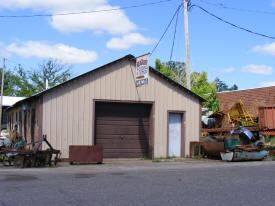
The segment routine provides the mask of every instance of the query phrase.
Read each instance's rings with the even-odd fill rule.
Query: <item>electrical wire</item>
[[[112,11],[129,9],[134,8],[143,7],[158,4],[172,1],[174,0],[163,0],[159,1],[151,2],[135,5],[127,6],[118,8],[106,9],[89,11],[73,12],[65,13],[47,14],[42,14],[24,15],[0,15],[0,18],[25,18],[40,17],[44,17],[61,16],[71,15],[86,14],[95,13]]]
[[[178,10],[177,14],[175,26],[173,38],[173,41],[171,51],[170,58],[169,62],[170,60],[171,62],[173,53],[175,40],[177,30],[177,26],[178,22],[179,11]]]
[[[259,10],[255,10],[245,9],[241,8],[229,7],[221,3],[215,3],[204,0],[200,0],[200,1],[209,5],[210,5],[222,8],[223,9],[227,9],[234,10],[242,12],[257,13],[271,15],[275,15],[275,12],[267,11]]]
[[[192,9],[192,7],[196,7],[200,9],[209,15],[227,24],[239,29],[250,33],[256,35],[271,39],[275,40],[275,37],[260,33],[253,31],[237,25],[229,22],[228,21],[221,18],[210,12],[198,5],[193,4],[191,7]]]
[[[180,4],[174,13],[169,23],[166,27],[162,35],[155,46],[154,47],[150,53],[150,57],[152,55],[160,43],[164,37],[169,28],[173,21],[175,17],[179,11],[182,6],[182,4]]]

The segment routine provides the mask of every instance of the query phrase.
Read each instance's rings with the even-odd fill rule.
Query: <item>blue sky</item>
[[[0,56],[7,58],[7,68],[12,69],[18,62],[30,69],[35,68],[38,63],[49,58],[55,58],[73,65],[73,73],[77,75],[92,69],[128,54],[137,56],[151,51],[167,25],[181,0],[172,0],[172,1],[155,5],[118,11],[66,16],[29,18],[0,18],[1,37],[0,42]],[[208,73],[209,79],[214,80],[217,76],[229,85],[236,84],[242,89],[273,85],[275,85],[275,40],[254,35],[237,29],[221,22],[206,14],[197,8],[193,8],[189,13],[190,47],[191,70],[199,72],[204,70]],[[218,16],[235,24],[266,35],[275,36],[275,1],[271,0],[262,1],[258,0],[193,0],[192,3],[199,5]],[[15,15],[74,12],[107,9],[146,3],[149,1],[135,0],[129,1],[121,0],[18,0],[0,0],[0,15]],[[174,22],[162,42],[151,57],[150,63],[153,67],[156,57],[167,62],[170,56],[174,29]],[[183,11],[180,11],[174,51],[172,60],[185,61]],[[225,9],[211,4],[223,4],[229,7],[250,10],[256,10],[274,12],[274,14],[270,14],[242,11],[234,9]]]

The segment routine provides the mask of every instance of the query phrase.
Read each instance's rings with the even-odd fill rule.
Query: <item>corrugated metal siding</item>
[[[9,127],[8,128],[11,133],[12,132],[14,125],[16,121],[16,112],[19,116],[19,111],[21,113],[22,117],[22,136],[24,137],[25,132],[26,134],[28,144],[29,143],[31,143],[31,123],[32,113],[34,109],[35,111],[35,116],[34,114],[35,119],[34,124],[34,142],[35,142],[39,141],[42,136],[42,121],[43,121],[42,117],[42,113],[44,109],[43,107],[43,103],[42,98],[38,98],[30,102],[28,102],[24,104],[20,104],[13,108],[9,110],[8,114],[11,116],[12,115],[13,122],[11,122],[12,126],[11,130],[11,132]],[[25,125],[24,118],[24,114],[26,111],[26,131],[24,131],[24,123]],[[19,117],[18,117],[17,123],[19,124]],[[19,130],[19,125],[18,126],[18,132]]]
[[[180,89],[172,85],[155,74],[150,72],[149,83],[147,85],[136,88],[135,83],[135,65],[126,60],[115,63],[110,67],[103,68],[96,72],[87,75],[55,89],[44,94],[43,117],[43,134],[47,134],[48,137],[53,146],[62,151],[62,158],[68,158],[68,153],[69,145],[89,145],[93,144],[93,99],[99,99],[129,101],[151,101],[155,102],[154,148],[154,157],[163,157],[167,155],[167,110],[173,110],[186,111],[186,132],[185,155],[189,154],[189,141],[199,141],[199,113],[200,105],[199,100],[187,94]]]

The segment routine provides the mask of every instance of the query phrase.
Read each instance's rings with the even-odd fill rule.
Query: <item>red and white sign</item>
[[[137,87],[140,86],[147,84],[148,84],[149,70],[149,54],[147,54],[136,58],[136,85]]]

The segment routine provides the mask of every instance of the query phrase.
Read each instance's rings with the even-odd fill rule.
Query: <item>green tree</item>
[[[187,84],[186,83],[185,78],[186,78],[185,67],[185,63],[176,61],[172,61],[161,63],[162,62],[158,59],[156,59],[155,64],[155,66],[156,70],[157,70],[168,77],[174,80],[183,85]]]
[[[47,61],[40,64],[38,69],[33,71],[29,73],[29,79],[31,80],[32,84],[35,88],[35,93],[40,92],[46,89],[46,80],[48,80],[48,84],[49,88],[50,88],[57,85],[62,83],[70,79],[72,75],[71,68],[70,66],[58,63],[56,60],[51,60],[51,59]]]
[[[235,83],[234,85],[230,87],[224,82],[217,77],[214,81],[216,85],[217,89],[218,92],[227,91],[238,90],[238,87]]]
[[[3,92],[4,96],[15,96],[16,94],[15,95],[16,85],[15,81],[16,77],[15,74],[11,71],[10,70],[6,70],[5,72],[4,83],[4,88]],[[1,76],[2,78],[2,68],[0,68],[0,86],[1,84],[2,80]]]
[[[215,82],[209,82],[207,77],[207,73],[205,72],[200,73],[196,72],[192,72],[190,76],[191,84],[191,90],[195,93],[199,95],[207,100],[204,104],[205,107],[212,111],[215,111],[219,109],[219,103],[216,97],[217,89]],[[162,63],[158,58],[155,63],[155,69],[174,80],[180,84],[184,86],[186,86],[186,80],[185,63],[181,62],[166,62]]]
[[[70,66],[66,65],[60,64],[55,60],[49,60],[38,65],[38,68],[34,70],[28,70],[24,68],[19,64],[18,66],[14,68],[14,72],[9,71],[5,72],[5,78],[4,95],[28,97],[42,91],[46,89],[46,79],[48,79],[48,84],[49,88],[57,85],[66,81],[70,79],[72,75],[70,68]]]
[[[194,72],[192,72],[190,76],[191,84],[191,90],[202,97],[207,100],[207,101],[202,104],[211,111],[215,111],[219,110],[219,103],[217,97],[216,98],[217,88],[215,82],[209,82],[207,76],[207,74],[204,70],[202,73]]]
[[[34,94],[35,94],[36,90],[35,86],[34,86],[30,80],[29,76],[29,72],[27,71],[19,64],[17,68],[15,70],[15,91],[14,91],[16,96],[24,97],[28,97]]]

